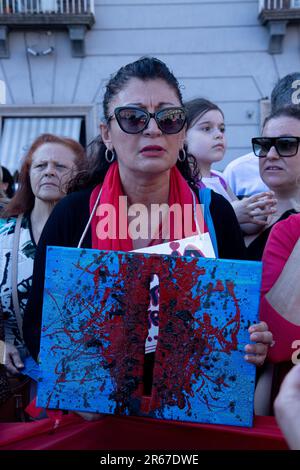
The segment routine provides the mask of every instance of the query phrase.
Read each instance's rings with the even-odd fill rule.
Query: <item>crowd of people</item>
[[[299,412],[300,384],[299,366],[295,368],[283,379],[293,364],[294,342],[300,339],[299,292],[295,287],[295,277],[299,269],[300,199],[300,108],[291,104],[292,81],[300,78],[300,73],[285,76],[274,89],[271,97],[272,111],[263,124],[261,136],[252,136],[253,154],[241,157],[241,162],[251,162],[251,172],[240,165],[242,185],[248,181],[248,188],[238,188],[238,164],[230,166],[223,174],[211,168],[213,164],[222,160],[226,150],[226,125],[224,113],[217,105],[201,97],[184,103],[177,79],[163,62],[155,58],[144,57],[119,69],[108,82],[103,101],[103,118],[100,125],[100,133],[86,153],[79,143],[68,138],[45,134],[38,137],[32,144],[22,164],[16,194],[8,193],[2,170],[0,240],[1,253],[0,268],[0,352],[4,366],[0,370],[3,381],[7,379],[6,373],[16,376],[22,368],[24,359],[30,354],[37,360],[39,354],[46,252],[48,245],[122,251],[131,251],[175,240],[176,227],[171,224],[167,236],[160,225],[155,226],[150,212],[153,204],[178,205],[183,208],[185,204],[203,203],[203,193],[210,196],[205,200],[211,220],[208,230],[216,256],[224,259],[263,260],[262,297],[260,307],[260,322],[249,327],[249,343],[245,347],[245,360],[263,370],[267,363],[276,364],[276,376],[272,376],[272,401],[277,397],[274,405],[275,413],[284,433],[293,433],[286,437],[291,448],[300,448],[300,424],[289,424]],[[148,230],[145,237],[134,238],[130,231],[131,213],[121,214],[120,196],[126,196],[129,205],[137,204],[144,207]],[[117,220],[117,227],[125,221],[127,237],[101,236],[99,229],[104,216],[100,207],[111,204],[122,219]],[[155,358],[155,348],[149,353],[145,352],[145,392],[151,393],[152,374]],[[183,233],[184,239],[200,228],[195,213],[191,224],[185,224],[186,213],[182,210],[181,226],[191,228]],[[97,415],[83,414],[86,419],[97,419]],[[4,405],[9,393],[0,395]],[[295,411],[286,408],[287,399]],[[279,395],[279,386],[285,379]]]

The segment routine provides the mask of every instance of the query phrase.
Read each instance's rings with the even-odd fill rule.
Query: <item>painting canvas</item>
[[[252,426],[255,367],[244,360],[244,347],[249,341],[248,326],[257,321],[262,263],[136,253],[129,253],[58,247],[48,247],[46,270],[40,359],[42,372],[38,387],[37,405],[43,407],[126,415],[146,416],[154,418],[245,426]],[[145,342],[148,335],[147,311],[149,304],[149,285],[154,273],[159,276],[160,309],[159,314],[159,331],[154,361],[151,397],[145,398],[143,380],[145,356]]]

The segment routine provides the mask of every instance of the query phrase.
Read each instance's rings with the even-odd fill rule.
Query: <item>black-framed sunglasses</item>
[[[300,137],[292,136],[283,136],[281,137],[262,137],[252,138],[252,143],[253,151],[256,156],[260,158],[266,157],[271,148],[275,147],[277,154],[281,157],[291,157],[296,155],[299,147]]]
[[[151,113],[144,109],[139,108],[137,107],[125,106],[115,108],[114,115],[109,117],[108,122],[114,117],[115,117],[120,127],[125,133],[132,134],[137,134],[143,132],[148,125],[151,118],[154,118],[160,130],[165,134],[177,134],[182,130],[186,122],[186,115],[185,110],[181,107],[170,107],[162,109],[154,113]]]

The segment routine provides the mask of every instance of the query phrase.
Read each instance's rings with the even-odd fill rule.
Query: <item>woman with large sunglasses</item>
[[[107,85],[104,97],[104,120],[100,125],[102,138],[97,140],[94,164],[87,172],[86,180],[75,181],[75,187],[86,188],[82,191],[69,195],[65,202],[56,207],[40,241],[35,266],[32,293],[25,315],[24,334],[28,347],[33,355],[37,356],[39,349],[46,245],[82,247],[112,250],[129,251],[175,239],[175,226],[171,224],[170,233],[167,239],[163,236],[159,226],[153,227],[150,220],[147,235],[136,239],[131,236],[129,228],[132,215],[122,206],[120,197],[126,196],[130,208],[134,204],[144,205],[151,216],[151,204],[176,204],[182,207],[187,204],[194,208],[194,202],[198,200],[198,172],[193,158],[187,162],[184,147],[186,118],[179,86],[177,80],[164,63],[154,58],[142,58],[123,67],[112,77]],[[244,255],[244,245],[237,221],[230,204],[219,195],[212,193],[210,209],[219,257],[242,259]],[[247,360],[255,364],[261,364],[264,360],[272,336],[263,322],[251,327],[249,338],[257,343],[246,346]],[[101,224],[99,212],[103,206],[115,207],[115,213],[120,215],[116,222],[116,233],[123,229],[123,236],[117,236],[113,233],[102,234],[108,228]],[[149,353],[146,362],[150,371],[153,362],[153,353]],[[193,218],[192,226],[197,225]],[[179,223],[185,225],[182,218]],[[185,232],[183,237],[190,236]]]
[[[262,137],[252,138],[252,144],[254,153],[259,159],[259,166],[261,178],[264,182],[274,193],[277,201],[276,210],[273,214],[268,216],[266,225],[259,233],[245,237],[247,249],[247,258],[260,261],[269,235],[272,228],[278,221],[283,220],[290,215],[300,211],[300,154],[299,150],[300,130],[300,108],[293,106],[289,106],[278,110],[270,115],[266,120],[263,127]]]

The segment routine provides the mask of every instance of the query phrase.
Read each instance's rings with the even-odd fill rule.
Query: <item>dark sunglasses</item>
[[[300,139],[299,137],[289,136],[284,136],[282,137],[264,137],[252,138],[252,143],[253,151],[256,156],[260,158],[266,157],[271,148],[275,147],[277,154],[281,157],[291,157],[297,155]]]
[[[165,134],[177,134],[182,130],[186,122],[186,117],[185,110],[180,107],[173,107],[165,108],[154,113],[151,113],[146,110],[136,107],[117,107],[114,111],[114,115],[109,117],[108,122],[115,117],[120,127],[125,133],[132,134],[137,134],[143,131],[148,125],[151,118],[154,118],[160,130]]]

